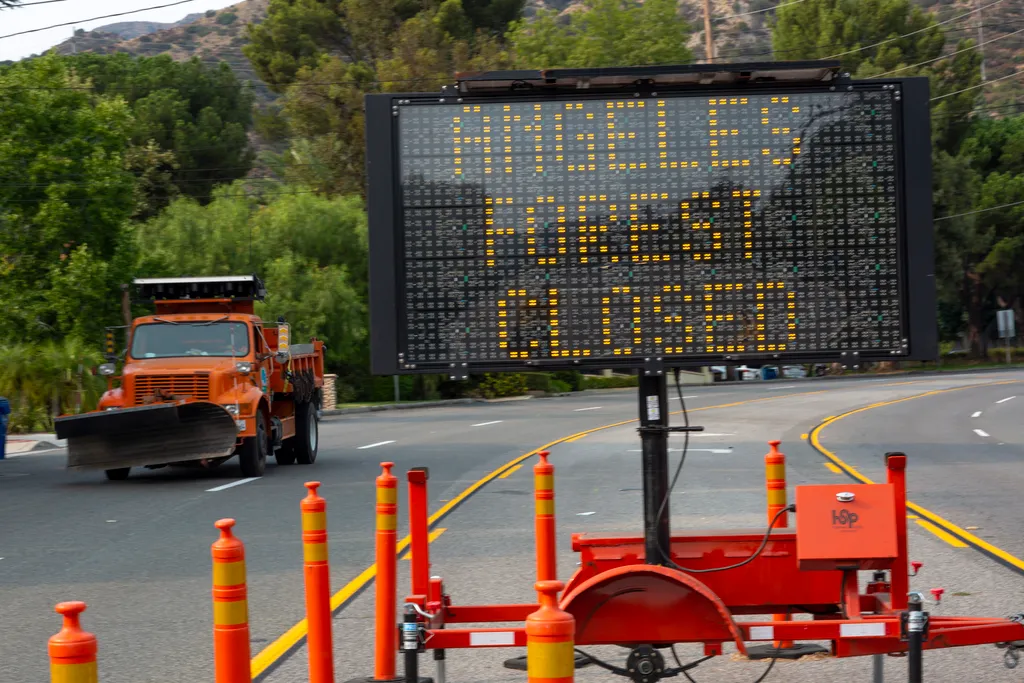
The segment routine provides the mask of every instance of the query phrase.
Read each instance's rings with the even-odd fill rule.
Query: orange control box
[[[897,516],[893,484],[811,485],[795,487],[796,499],[796,549],[800,570],[829,570],[855,566],[860,569],[881,569],[889,567],[898,554],[896,530]]]

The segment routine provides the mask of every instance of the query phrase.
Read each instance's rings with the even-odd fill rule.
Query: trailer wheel
[[[126,480],[129,476],[131,468],[129,467],[122,468],[110,469],[105,470],[105,475],[108,480]]]
[[[264,474],[266,465],[268,446],[265,423],[262,414],[257,414],[256,435],[244,440],[239,452],[240,469],[244,477],[260,477]]]
[[[308,402],[296,404],[296,434],[292,441],[295,455],[298,463],[306,465],[314,463],[317,457],[319,440],[317,411],[314,403]]]

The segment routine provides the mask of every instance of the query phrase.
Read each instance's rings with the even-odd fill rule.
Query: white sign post
[[[1013,310],[1009,309],[1004,309],[997,312],[998,333],[1000,338],[1005,340],[1006,356],[1007,363],[1011,364],[1011,356],[1010,339],[1015,337],[1015,318]]]

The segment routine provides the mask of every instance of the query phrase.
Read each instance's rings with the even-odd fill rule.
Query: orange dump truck
[[[132,467],[194,466],[211,468],[236,455],[244,477],[263,476],[268,456],[273,453],[279,465],[314,463],[318,450],[318,424],[321,413],[324,366],[324,342],[314,339],[309,344],[290,344],[288,324],[264,321],[254,313],[254,302],[264,299],[266,291],[258,276],[241,276],[134,280],[139,299],[155,304],[155,314],[134,319],[129,329],[122,373],[115,377],[116,365],[111,361],[99,367],[109,385],[94,412],[57,418],[56,435],[68,441],[68,469],[102,469],[111,480],[127,479]],[[117,360],[108,336],[108,361]]]

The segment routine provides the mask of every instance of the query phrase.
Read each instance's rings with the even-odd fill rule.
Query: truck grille
[[[209,374],[192,374],[190,375],[136,375],[135,380],[134,405],[143,405],[148,397],[152,396],[158,391],[163,390],[172,395],[182,397],[189,397],[199,400],[209,400],[210,390]]]

